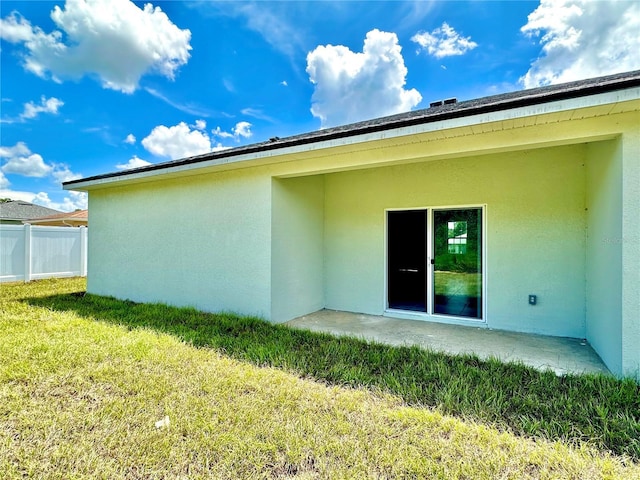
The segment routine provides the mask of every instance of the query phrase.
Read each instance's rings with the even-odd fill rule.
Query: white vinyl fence
[[[61,227],[33,226],[28,225],[0,225],[0,282],[28,281],[38,279],[57,277],[86,276],[87,272],[87,227]]]

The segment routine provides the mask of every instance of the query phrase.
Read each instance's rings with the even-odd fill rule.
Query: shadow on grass
[[[226,314],[210,314],[191,309],[171,307],[159,304],[139,304],[79,292],[25,300],[31,305],[62,311],[74,311],[80,316],[132,328],[149,328],[175,336],[195,346],[213,348],[229,356],[261,366],[268,365],[333,384],[378,389],[398,395],[409,404],[435,407],[441,412],[475,420],[522,435],[579,443],[587,442],[601,449],[640,460],[640,386],[632,380],[620,380],[604,375],[572,375],[557,377],[553,372],[540,372],[524,365],[491,360],[483,361],[471,355],[458,356],[432,352],[416,347],[394,347],[348,338],[293,329],[280,325],[273,325],[259,319]]]

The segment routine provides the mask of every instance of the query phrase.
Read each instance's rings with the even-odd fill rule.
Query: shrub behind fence
[[[86,276],[87,268],[87,227],[59,227],[33,226],[27,225],[0,225],[0,282],[28,281],[38,279],[55,277]]]

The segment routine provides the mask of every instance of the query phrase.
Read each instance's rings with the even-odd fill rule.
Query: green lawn
[[[640,388],[637,383],[603,376],[557,376],[517,365],[437,354],[414,348],[398,348],[273,326],[256,319],[199,313],[195,310],[140,304],[83,294],[83,279],[64,279],[0,286],[0,478],[8,478],[469,478],[640,478]],[[168,415],[170,426],[156,429],[155,423]]]

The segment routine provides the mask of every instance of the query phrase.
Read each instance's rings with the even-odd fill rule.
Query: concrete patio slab
[[[425,321],[399,319],[395,318],[329,310],[322,310],[317,312],[297,318],[286,323],[290,327],[341,335],[352,336],[391,345],[416,345],[438,351],[454,354],[472,353],[483,359],[494,357],[504,361],[519,361],[540,370],[550,369],[559,375],[570,373],[610,373],[599,357],[589,345],[579,339],[547,336],[492,330],[482,327],[459,326]]]

